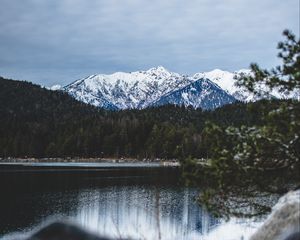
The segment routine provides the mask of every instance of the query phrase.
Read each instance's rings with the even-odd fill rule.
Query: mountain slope
[[[207,79],[200,79],[185,87],[178,90],[172,92],[161,97],[159,100],[151,105],[158,106],[169,104],[189,106],[193,106],[195,108],[210,109],[214,109],[223,105],[232,103],[236,101],[236,99],[227,93],[217,85],[213,83]]]
[[[108,111],[77,101],[66,93],[59,91],[52,91],[27,82],[9,80],[0,78],[0,160],[9,157],[105,157],[162,158],[168,159],[190,156],[199,158],[207,157],[207,147],[202,134],[206,121],[214,122],[219,125],[224,126],[258,125],[262,124],[264,112],[268,109],[277,109],[281,102],[277,100],[269,101],[265,100],[252,103],[243,103],[239,102],[222,107],[212,111],[204,111],[197,109],[168,105],[138,110]],[[219,91],[219,87],[214,84],[208,86],[214,86],[213,91],[206,92],[207,80],[196,81],[182,89],[165,95],[160,101],[167,99],[169,104],[176,94],[183,96],[191,91],[206,93],[208,97],[214,98],[214,93]],[[191,102],[193,96],[187,96]]]
[[[193,83],[198,82],[198,86],[201,81],[206,84],[205,86],[206,92],[217,87],[212,82],[189,77],[171,72],[162,67],[156,68],[152,68],[146,71],[133,72],[129,73],[119,72],[109,75],[93,75],[83,79],[73,82],[62,89],[68,93],[76,99],[95,106],[113,110],[120,109],[142,109],[150,106],[161,105],[163,102],[178,105],[192,106],[195,108],[202,107],[206,109],[215,108],[234,101],[235,100],[221,89],[215,92],[212,100],[202,89],[202,87],[198,88],[193,87]],[[194,89],[201,91],[196,93]],[[214,102],[218,98],[218,103]],[[185,93],[180,95],[180,92]]]
[[[234,72],[223,71],[219,69],[212,70],[214,71],[196,73],[192,78],[197,79],[206,78],[218,85],[224,90],[237,99],[241,101],[251,101],[255,100],[255,99],[254,95],[236,86],[235,85],[235,77],[239,76],[241,74],[250,74],[250,70],[245,69]]]
[[[0,77],[0,116],[3,118],[14,118],[19,117],[25,121],[28,118],[36,120],[38,118],[42,120],[50,117],[59,119],[66,118],[74,112],[85,115],[93,114],[96,112],[101,112],[101,110],[99,109],[76,100],[68,95],[69,94],[59,91],[52,91],[30,82],[11,80]],[[69,120],[72,120],[71,116]]]
[[[65,91],[76,99],[85,103],[111,110],[130,109],[143,109],[152,106],[171,104],[189,106],[196,108],[213,109],[237,100],[245,102],[257,101],[263,98],[269,98],[285,99],[289,98],[300,99],[300,92],[294,92],[288,95],[275,90],[271,92],[264,86],[260,86],[260,91],[265,94],[259,97],[249,92],[242,88],[235,86],[235,78],[241,75],[247,75],[251,74],[250,70],[245,69],[233,72],[223,71],[218,69],[208,72],[195,73],[192,77],[171,72],[160,66],[161,67],[152,68],[146,71],[140,71],[127,73],[123,72],[119,72],[109,75],[102,74],[96,75],[92,75],[86,78],[78,80],[62,88]],[[57,89],[56,85],[53,89]]]
[[[300,99],[300,92],[294,91],[288,94],[282,93],[275,89],[271,93],[266,86],[262,85],[260,86],[260,90],[263,94],[260,98],[242,88],[235,86],[235,82],[236,82],[235,78],[241,75],[250,75],[251,71],[248,69],[242,69],[238,71],[233,72],[223,71],[219,69],[212,70],[214,71],[196,73],[192,78],[197,79],[206,78],[220,86],[220,87],[238,100],[246,102],[255,101],[265,98],[290,99],[288,98],[296,99]]]

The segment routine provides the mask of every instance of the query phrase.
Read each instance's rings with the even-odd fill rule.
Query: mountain
[[[159,66],[145,71],[139,71],[127,73],[123,72],[117,72],[110,75],[101,74],[89,76],[83,79],[78,80],[62,88],[53,85],[52,90],[59,89],[63,90],[76,99],[85,103],[111,110],[128,109],[142,109],[153,106],[158,106],[168,104],[191,106],[195,108],[210,109],[214,109],[223,105],[232,103],[236,101],[248,102],[255,101],[265,98],[287,99],[289,98],[300,99],[300,93],[295,91],[287,95],[276,90],[270,92],[267,87],[261,85],[260,90],[266,94],[258,97],[242,88],[235,86],[235,78],[240,75],[247,75],[251,74],[250,70],[244,69],[233,72],[224,71],[217,69],[207,72],[201,72],[197,73],[192,76],[183,75],[166,70],[164,67]]]
[[[233,72],[223,71],[219,69],[212,70],[214,71],[196,73],[193,77],[195,79],[199,79],[204,78],[208,79],[218,85],[224,90],[228,92],[231,95],[238,100],[243,101],[251,101],[256,100],[253,94],[250,93],[245,90],[235,86],[235,77],[240,76],[238,75],[243,74],[247,75],[250,74],[250,70],[246,69],[244,69],[237,71]]]
[[[217,85],[213,83],[207,79],[199,79],[184,87],[178,90],[170,92],[170,93],[163,96],[157,101],[152,104],[155,106],[159,106],[169,104],[177,105],[192,106],[195,108],[210,109],[214,109],[223,105],[232,103],[237,100],[232,96],[227,93]]]
[[[242,88],[235,86],[235,82],[236,82],[235,78],[241,75],[250,75],[251,71],[248,69],[242,69],[238,71],[233,72],[223,71],[219,69],[212,70],[214,71],[196,73],[193,77],[195,79],[203,78],[208,79],[213,82],[220,86],[222,89],[226,91],[235,98],[240,101],[246,102],[255,101],[265,98],[287,99],[291,98],[300,100],[300,92],[294,91],[288,94],[282,93],[275,89],[270,92],[266,86],[262,85],[260,87],[260,91],[265,95],[258,97]]]
[[[235,98],[208,79],[192,77],[171,72],[160,66],[161,67],[152,68],[146,71],[140,71],[128,73],[123,72],[119,72],[109,75],[100,74],[98,75],[92,75],[86,78],[78,80],[62,88],[65,91],[78,100],[95,106],[113,110],[122,109],[142,109],[147,107],[167,104],[171,104],[189,106],[196,108],[212,109],[236,101]]]
[[[189,78],[184,77],[178,74],[169,72],[163,67],[151,68],[147,71],[142,71],[129,73],[119,72],[109,75],[105,75],[101,74],[97,75],[93,75],[83,79],[74,82],[62,88],[72,96],[81,101],[100,107],[112,109],[131,109],[136,108],[140,109],[146,107],[163,95],[182,87],[192,82]]]
[[[221,107],[213,111],[204,111],[196,109],[164,104],[171,103],[173,98],[186,99],[194,104],[193,97],[198,101],[198,93],[211,99],[202,103],[219,102],[218,98],[225,99],[220,92],[217,85],[208,80],[195,81],[187,86],[164,96],[160,101],[152,104],[159,106],[140,110],[114,111],[107,111],[76,100],[68,94],[62,91],[54,91],[28,82],[8,80],[0,77],[0,160],[7,157],[111,157],[152,158],[163,158],[167,159],[184,157],[188,156],[200,158],[207,157],[207,144],[203,130],[207,121],[213,122],[223,127],[244,125],[250,126],[263,124],[263,114],[277,108],[283,103],[279,100],[265,100],[248,103],[238,102]],[[210,108],[217,106],[200,106]]]

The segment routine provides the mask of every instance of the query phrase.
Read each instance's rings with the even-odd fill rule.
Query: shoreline
[[[179,167],[180,165],[179,161],[175,160],[166,160],[162,161],[161,159],[155,159],[154,161],[150,160],[143,160],[124,158],[119,159],[107,158],[80,158],[74,159],[50,158],[34,159],[16,158],[11,159],[0,159],[0,168],[7,167],[22,167],[45,168],[86,168],[84,169],[93,168],[121,167]]]
[[[139,163],[143,162],[147,163],[148,162],[152,163],[169,162],[180,162],[176,159],[172,159],[150,158],[145,158],[141,159],[128,157],[119,157],[121,158],[113,157],[97,157],[93,158],[75,157],[68,157],[62,158],[64,157],[44,158],[29,158],[10,157],[6,158],[0,158],[0,162],[12,163],[16,162],[17,163],[37,163],[50,162],[71,163],[81,162],[82,163],[125,163],[123,162],[130,163],[134,163],[138,162]]]

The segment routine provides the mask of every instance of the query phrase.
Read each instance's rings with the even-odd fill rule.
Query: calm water
[[[21,167],[17,166],[13,168],[0,166],[0,186],[1,190],[0,209],[0,238],[14,232],[27,232],[48,221],[70,219],[92,231],[108,236],[117,237],[121,236],[125,237],[129,236],[135,239],[158,239],[159,232],[163,239],[199,239],[223,223],[222,219],[215,219],[197,204],[194,201],[197,191],[184,187],[181,183],[179,169],[173,168],[159,167],[155,165],[134,167],[127,165],[106,165],[90,170],[73,165],[68,167],[59,166],[51,167],[47,166],[31,167]]]

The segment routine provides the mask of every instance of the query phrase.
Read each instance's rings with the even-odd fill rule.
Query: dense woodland
[[[204,129],[207,122],[212,122],[224,127],[228,126],[257,125],[263,124],[264,118],[263,114],[277,108],[282,101],[276,100],[269,101],[265,100],[247,104],[238,102],[231,105],[227,105],[213,111],[203,111],[199,109],[187,108],[171,105],[141,110],[107,111],[77,101],[65,93],[58,91],[51,91],[28,82],[11,80],[0,78],[0,158],[15,157],[123,157],[146,158],[150,159],[157,158],[169,159],[174,158],[180,159],[189,156],[199,158],[206,158],[209,153]]]

